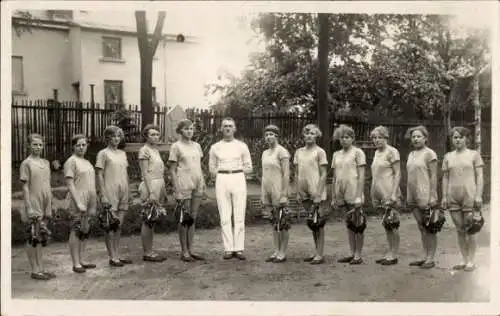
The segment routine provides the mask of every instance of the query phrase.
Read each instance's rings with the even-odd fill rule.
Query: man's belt
[[[244,171],[240,169],[241,170],[219,170],[218,173],[223,174],[232,174],[241,173]]]

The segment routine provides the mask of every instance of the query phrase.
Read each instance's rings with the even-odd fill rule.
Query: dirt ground
[[[384,231],[377,219],[370,220],[365,239],[364,255],[365,263],[359,266],[337,263],[336,259],[346,254],[348,247],[345,229],[341,222],[330,222],[326,229],[326,263],[322,265],[312,265],[302,262],[302,258],[310,254],[313,246],[311,235],[305,224],[296,224],[292,227],[289,244],[288,261],[281,264],[267,263],[263,261],[272,251],[271,231],[269,225],[246,227],[246,249],[247,261],[222,260],[222,242],[219,229],[197,231],[195,243],[196,250],[207,258],[206,262],[185,263],[179,260],[178,242],[175,234],[157,235],[155,241],[157,249],[168,256],[168,260],[162,263],[146,263],[141,260],[140,236],[125,237],[122,242],[122,253],[134,260],[134,264],[121,268],[109,268],[105,247],[102,240],[90,240],[87,249],[89,261],[97,264],[98,268],[81,275],[72,272],[67,244],[53,244],[48,247],[45,259],[47,268],[57,274],[57,278],[46,282],[31,280],[25,252],[22,247],[12,249],[12,297],[26,299],[94,299],[189,300],[331,301],[371,301],[392,302],[396,301],[425,302],[489,302],[489,269],[490,265],[489,230],[487,224],[478,237],[477,262],[479,266],[474,272],[454,272],[450,268],[459,261],[459,253],[454,230],[450,218],[438,238],[438,261],[436,269],[426,270],[407,266],[409,262],[421,258],[420,236],[412,216],[405,215],[402,220],[400,261],[398,265],[384,267],[373,262],[384,253],[386,243]]]

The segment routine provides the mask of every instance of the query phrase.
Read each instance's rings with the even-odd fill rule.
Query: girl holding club
[[[372,176],[371,193],[371,198],[373,206],[378,210],[382,210],[387,207],[391,207],[391,212],[398,212],[394,209],[400,207],[401,198],[400,181],[401,177],[400,156],[399,151],[388,144],[389,136],[389,132],[387,128],[383,126],[378,126],[373,129],[370,135],[373,142],[377,149],[375,152],[371,167]],[[398,263],[397,257],[400,240],[399,231],[398,227],[385,227],[386,235],[389,246],[389,250],[385,257],[376,260],[376,263],[383,265],[394,265]],[[397,217],[399,214],[389,214]],[[388,213],[383,216],[388,216]]]
[[[158,146],[160,139],[160,128],[152,123],[145,126],[142,134],[146,141],[144,145],[139,151],[138,155],[140,170],[141,168],[142,181],[139,186],[140,197],[143,203],[150,202],[157,205],[166,199],[166,188],[164,179],[165,173],[165,167],[159,151]],[[162,262],[167,259],[153,251],[154,224],[150,226],[144,220],[141,229],[141,237],[144,251],[143,260],[149,262]]]
[[[288,244],[289,234],[289,224],[287,218],[287,214],[279,214],[280,208],[284,208],[288,202],[288,195],[289,179],[290,173],[289,168],[290,154],[284,147],[279,144],[278,139],[280,132],[278,127],[274,125],[268,125],[264,130],[264,139],[269,147],[263,153],[261,158],[262,164],[261,199],[262,205],[272,215],[274,251],[272,255],[266,259],[266,262],[281,263],[286,261],[286,252]]]
[[[417,222],[421,234],[422,242],[425,254],[425,258],[417,261],[411,262],[409,266],[418,266],[423,269],[429,269],[435,267],[435,257],[437,245],[437,235],[426,230],[425,225],[426,218],[425,213],[437,204],[437,156],[435,152],[427,146],[429,133],[424,126],[417,126],[408,129],[405,136],[410,141],[413,148],[408,157],[407,164],[407,205],[412,211]]]
[[[318,138],[322,136],[320,129],[314,124],[308,124],[303,129],[303,134],[305,146],[296,150],[293,161],[296,172],[296,181],[298,200],[300,200],[307,213],[311,215],[316,207],[318,211],[317,227],[312,230],[313,238],[315,246],[315,254],[303,260],[315,264],[320,264],[324,263],[324,240],[325,236],[324,225],[326,221],[325,206],[321,207],[327,197],[326,188],[327,167],[328,163],[325,151],[316,144]]]
[[[364,201],[364,183],[366,159],[364,152],[359,148],[353,145],[355,138],[355,131],[349,126],[345,125],[341,125],[334,130],[333,138],[340,141],[342,148],[334,153],[332,160],[331,167],[333,171],[332,199],[331,203],[333,208],[339,209],[343,209],[347,216],[346,220],[348,223],[350,214],[346,213],[351,211],[353,215],[352,220],[356,222],[365,219],[360,209]],[[352,230],[348,224],[348,235],[351,254],[338,260],[339,263],[349,263],[352,265],[358,265],[364,262],[361,256],[364,239],[364,233]]]
[[[73,155],[64,162],[64,174],[68,191],[66,199],[72,219],[71,229],[69,239],[69,244],[74,273],[84,273],[88,269],[94,269],[97,265],[90,263],[84,263],[82,256],[85,250],[86,240],[89,236],[90,230],[90,226],[89,219],[96,214],[96,194],[95,171],[93,166],[85,157],[88,146],[88,142],[86,136],[79,134],[72,137]]]
[[[442,205],[443,209],[448,209],[457,231],[458,242],[463,262],[453,267],[454,270],[473,271],[476,267],[474,262],[476,249],[475,235],[466,233],[466,222],[472,220],[473,210],[479,210],[482,206],[483,180],[483,169],[484,163],[478,151],[466,148],[471,134],[467,128],[461,127],[454,127],[451,131],[450,136],[455,150],[447,153],[444,157],[442,167],[443,172],[442,185]]]
[[[129,182],[127,169],[128,165],[127,157],[125,152],[118,148],[124,137],[123,131],[118,126],[108,126],[104,132],[104,136],[107,143],[107,147],[98,152],[96,160],[97,180],[102,205],[110,204],[110,210],[113,217],[118,220],[118,225],[115,229],[105,232],[105,242],[108,253],[110,266],[117,267],[121,267],[125,264],[130,264],[132,260],[120,258],[119,253],[119,246],[121,231],[121,226],[124,220],[124,217],[129,205]]]
[[[49,162],[41,157],[44,146],[44,140],[42,136],[38,134],[31,134],[28,139],[30,155],[21,163],[20,170],[20,179],[23,184],[24,205],[23,220],[27,225],[27,227],[30,231],[33,222],[40,227],[40,225],[44,226],[48,220],[52,217],[52,194],[50,180],[51,182],[51,168]],[[44,270],[43,263],[43,244],[39,242],[34,243],[28,239],[26,249],[28,258],[32,271],[30,275],[32,279],[39,280],[48,280],[57,276],[54,273]],[[32,236],[29,234],[31,238],[38,238],[38,236]]]
[[[176,132],[180,135],[180,139],[171,146],[169,158],[170,170],[174,187],[177,202],[182,203],[185,210],[188,210],[184,216],[187,220],[188,215],[190,219],[179,223],[178,228],[179,237],[181,248],[181,261],[190,262],[197,260],[204,260],[203,257],[192,252],[192,247],[196,220],[201,201],[205,193],[206,188],[201,165],[201,160],[203,156],[203,152],[200,144],[192,140],[194,132],[194,123],[188,119],[184,119],[177,124]]]

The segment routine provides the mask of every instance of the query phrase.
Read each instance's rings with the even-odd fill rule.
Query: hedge
[[[195,227],[202,229],[212,229],[220,226],[220,220],[215,200],[207,200],[202,202]],[[49,224],[49,228],[52,232],[52,242],[67,242],[69,235],[69,213],[64,209],[57,209],[57,214]],[[129,209],[125,216],[122,228],[122,235],[127,236],[140,234],[141,226],[142,221],[140,217],[140,205],[134,204]],[[26,224],[22,222],[20,210],[12,210],[12,234],[12,245],[22,245],[25,241],[25,236]],[[155,232],[160,233],[169,233],[177,230],[177,222],[173,213],[174,205],[170,203],[167,206],[168,215],[162,218],[155,227]],[[250,207],[250,202],[246,212],[246,222],[249,224],[257,224],[263,222],[260,209]],[[99,226],[95,218],[91,222],[91,237],[98,237],[103,236],[103,231]]]

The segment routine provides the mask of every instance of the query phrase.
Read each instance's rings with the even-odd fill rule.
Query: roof
[[[22,17],[12,17],[12,24],[31,24],[30,27],[70,30],[68,29],[73,26],[78,26],[87,31],[96,32],[125,35],[123,36],[136,36],[137,33],[135,28],[121,26],[83,22],[77,22],[69,20],[61,20],[43,19],[37,18],[32,21],[30,19]],[[179,34],[163,33],[163,38],[168,41],[176,41],[176,39]],[[185,39],[184,43],[194,43],[198,38],[194,36],[183,35]]]

